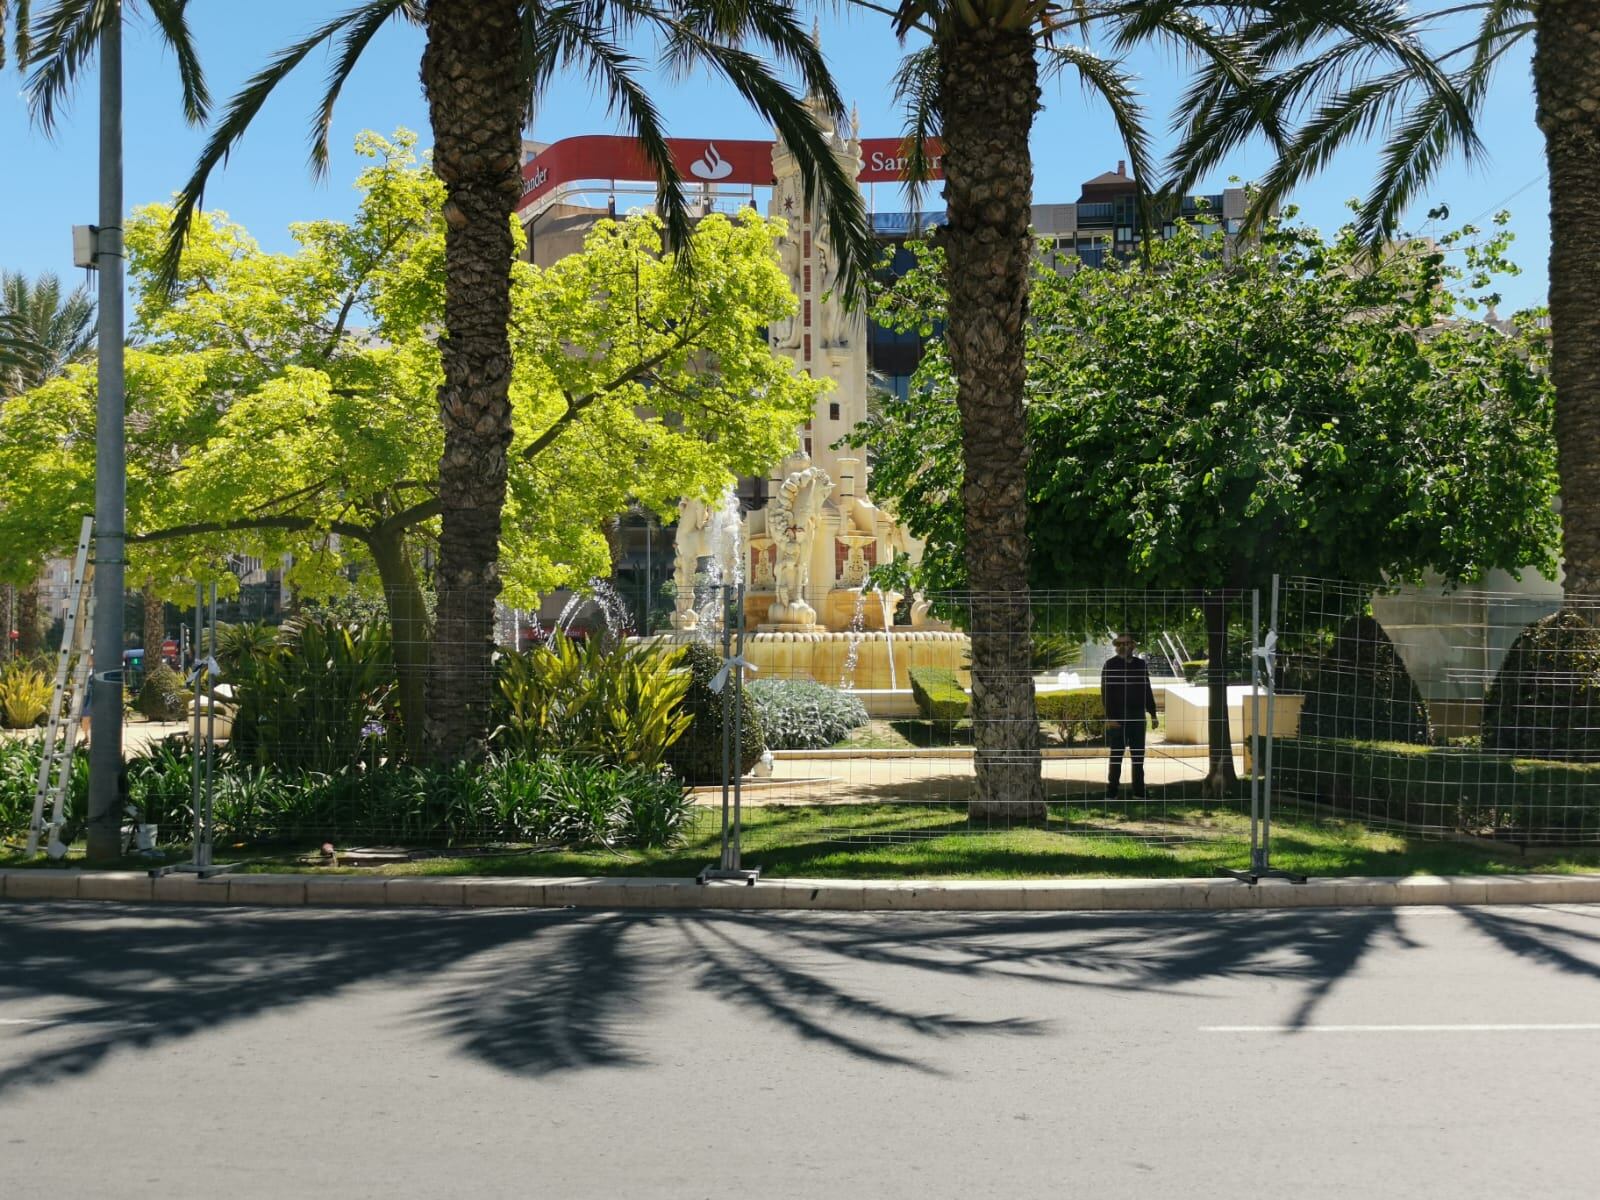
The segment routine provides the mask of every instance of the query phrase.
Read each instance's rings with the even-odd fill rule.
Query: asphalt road
[[[766,914],[243,910],[18,904],[0,905],[0,1197],[109,1197],[918,1197],[1593,1197],[1600,1189],[1600,907],[1074,915]]]

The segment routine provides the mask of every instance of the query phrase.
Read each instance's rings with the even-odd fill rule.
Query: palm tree
[[[34,389],[61,373],[68,364],[86,357],[93,347],[95,336],[95,305],[86,287],[82,285],[65,294],[59,277],[46,272],[31,282],[22,272],[0,271],[0,400]]]
[[[86,287],[80,286],[65,295],[59,278],[46,272],[31,282],[22,272],[0,271],[0,407],[8,397],[37,388],[63,372],[69,364],[87,358],[95,343],[95,307]],[[15,591],[19,653],[30,655],[39,651],[40,627],[37,584],[31,584]]]
[[[840,116],[844,107],[818,50],[787,0],[573,0],[553,5],[524,0],[368,0],[335,17],[280,52],[230,100],[180,198],[166,260],[171,269],[211,173],[234,146],[277,85],[321,45],[335,47],[326,89],[313,117],[310,139],[313,171],[325,170],[330,118],[341,89],[371,40],[391,21],[416,27],[424,34],[420,69],[434,136],[434,168],[446,184],[446,320],[441,343],[444,377],[438,402],[445,435],[436,499],[427,508],[441,517],[436,619],[428,678],[429,752],[441,761],[479,754],[489,721],[494,603],[500,589],[498,558],[511,421],[508,391],[511,364],[508,335],[513,215],[521,193],[521,135],[534,104],[560,70],[583,72],[604,90],[614,111],[634,133],[658,183],[660,205],[673,245],[688,246],[692,218],[656,106],[646,90],[632,44],[652,38],[665,68],[678,74],[700,66],[726,79],[767,120],[799,157],[806,186],[820,197],[854,291],[872,266],[873,246],[858,190],[832,154],[815,117],[772,72],[793,70],[802,87]]]
[[[1251,87],[1222,88],[1214,77],[1200,80],[1195,96],[1210,87],[1219,99],[1191,122],[1178,154],[1190,156],[1189,177],[1213,164],[1236,143],[1242,112],[1261,109],[1304,116],[1273,131],[1281,152],[1278,164],[1263,180],[1256,209],[1270,205],[1350,141],[1371,133],[1380,117],[1399,116],[1359,219],[1373,241],[1391,235],[1404,208],[1424,190],[1454,151],[1470,157],[1481,151],[1469,119],[1488,103],[1495,68],[1522,39],[1533,37],[1532,74],[1539,129],[1544,133],[1550,202],[1549,302],[1563,532],[1564,588],[1569,595],[1600,594],[1600,307],[1594,303],[1593,286],[1600,270],[1600,0],[1445,0],[1428,8],[1394,9],[1390,27],[1413,39],[1465,14],[1479,14],[1477,33],[1437,56],[1463,108],[1448,105],[1444,91],[1416,96],[1394,70],[1382,71],[1347,55],[1343,65],[1352,72],[1336,93],[1312,104],[1306,94],[1307,70],[1286,60],[1297,34],[1292,24],[1274,30],[1263,12],[1238,30],[1254,46],[1259,70]]]
[[[1149,230],[1156,206],[1149,136],[1131,77],[1118,59],[1096,52],[1102,42],[1114,56],[1146,42],[1175,46],[1204,67],[1187,100],[1209,121],[1218,112],[1217,129],[1240,138],[1262,131],[1283,141],[1279,114],[1261,100],[1265,49],[1270,42],[1278,63],[1303,69],[1302,92],[1317,97],[1336,88],[1348,59],[1389,64],[1396,94],[1416,92],[1443,109],[1448,129],[1470,131],[1470,117],[1388,0],[1314,0],[1236,5],[1165,0],[902,0],[886,8],[870,0],[851,0],[859,6],[893,14],[897,34],[922,33],[929,44],[906,58],[896,84],[907,105],[908,152],[914,177],[927,176],[919,150],[927,134],[943,132],[947,228],[944,232],[950,312],[946,332],[962,424],[976,787],[973,815],[1001,819],[1040,819],[1045,814],[1032,680],[1025,475],[1024,329],[1028,316],[1032,174],[1029,140],[1044,81],[1069,73],[1106,104],[1124,140]]]

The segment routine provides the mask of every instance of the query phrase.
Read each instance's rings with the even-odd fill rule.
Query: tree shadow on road
[[[1409,945],[1392,910],[1062,914],[911,914],[258,910],[155,906],[87,907],[10,904],[0,925],[0,1016],[69,1023],[8,1026],[0,1043],[0,1093],[93,1072],[113,1053],[145,1052],[264,1014],[301,1009],[363,985],[403,990],[423,1034],[497,1069],[531,1078],[598,1068],[629,1069],[653,1064],[651,1026],[665,1005],[691,988],[807,1041],[870,1063],[930,1071],[933,1046],[956,1037],[1034,1037],[1051,1031],[1046,994],[999,987],[979,1002],[969,987],[941,988],[939,980],[1183,994],[1220,981],[1267,981],[1296,988],[1288,1025],[1302,1025],[1370,950],[1384,943]],[[1467,911],[1509,949],[1573,970],[1562,955],[1535,954],[1537,935],[1506,916]],[[979,1009],[963,1012],[912,999],[960,994]]]

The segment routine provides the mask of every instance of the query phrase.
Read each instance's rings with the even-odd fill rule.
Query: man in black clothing
[[[1143,799],[1146,795],[1144,764],[1146,734],[1145,713],[1153,720],[1158,716],[1146,660],[1134,653],[1135,640],[1129,633],[1116,635],[1113,643],[1116,654],[1103,666],[1100,678],[1101,697],[1106,719],[1106,733],[1110,756],[1106,799],[1117,799],[1124,749],[1130,753],[1132,761],[1132,787],[1134,798]]]

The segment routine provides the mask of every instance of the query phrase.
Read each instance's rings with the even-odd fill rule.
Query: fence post
[[[1306,883],[1306,877],[1272,867],[1270,857],[1275,695],[1280,586],[1280,576],[1272,575],[1269,624],[1265,644],[1259,643],[1259,590],[1252,591],[1252,684],[1251,693],[1252,729],[1250,866],[1243,870],[1224,869],[1220,872],[1253,886],[1262,878],[1284,878],[1293,883]],[[1263,663],[1266,694],[1264,719],[1266,726],[1264,759],[1256,757],[1262,742],[1260,728],[1263,717],[1260,694]]]
[[[701,885],[710,880],[738,880],[753,886],[760,874],[760,868],[743,868],[741,846],[743,699],[742,674],[747,664],[744,658],[744,586],[741,582],[734,585],[719,584],[723,603],[723,663],[711,686],[713,691],[723,696],[730,682],[733,690],[730,704],[725,696],[720,708],[722,717],[722,769],[721,778],[722,812],[721,853],[718,865],[705,867],[696,878]]]

